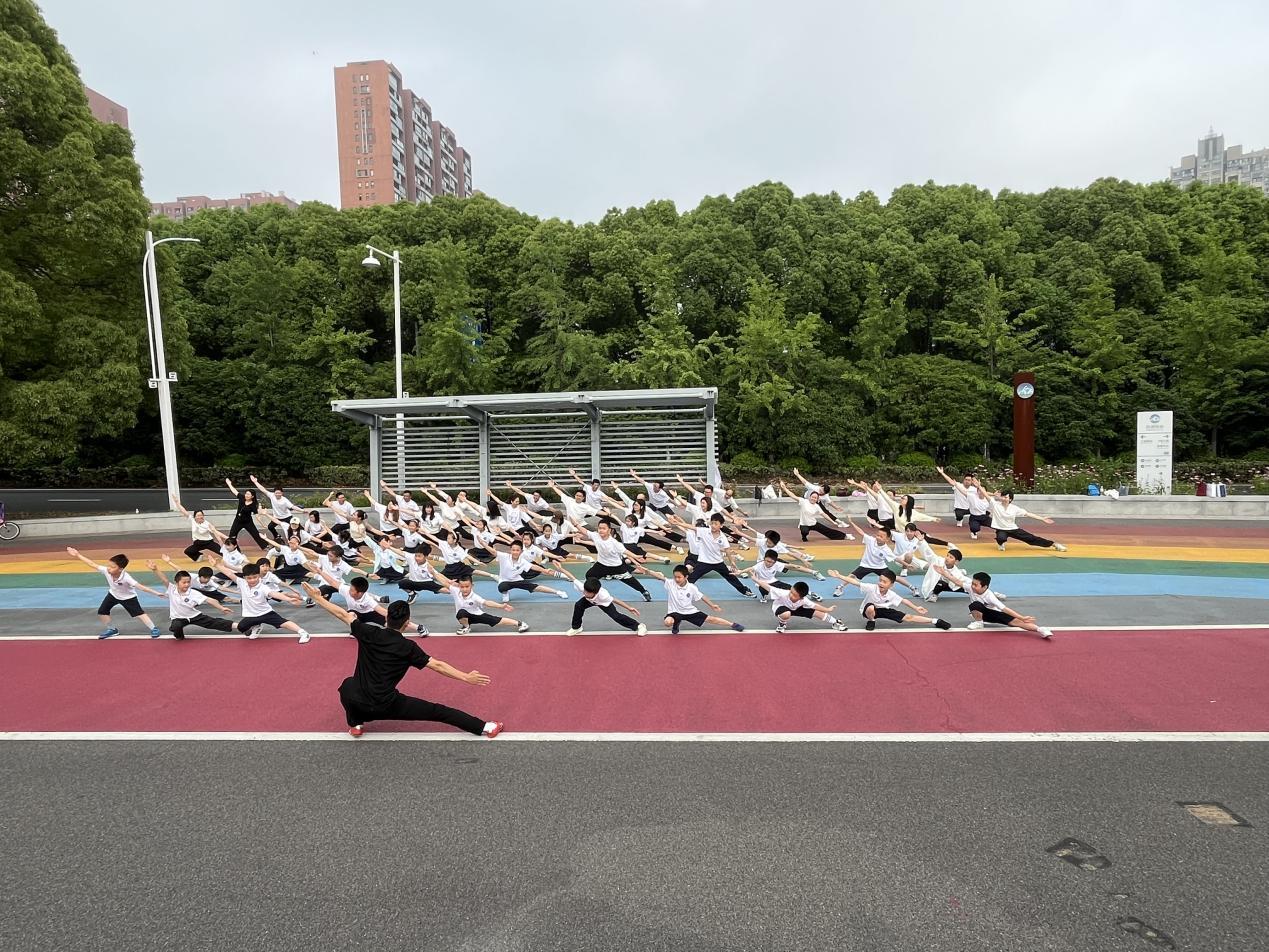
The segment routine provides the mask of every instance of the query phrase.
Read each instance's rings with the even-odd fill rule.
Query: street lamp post
[[[143,296],[145,301],[152,373],[148,382],[151,389],[156,389],[158,398],[166,480],[170,507],[174,512],[180,495],[179,472],[176,451],[170,385],[178,376],[167,371],[154,249],[159,245],[168,242],[200,242],[196,238],[171,237],[154,241],[152,231],[146,230],[146,249],[142,264]]]
[[[389,253],[367,243],[368,254],[362,261],[363,268],[376,269],[382,265],[377,255],[392,261],[393,267],[395,359],[395,395],[398,400],[403,399],[402,342],[400,276],[400,260],[399,249]],[[397,483],[398,492],[402,489],[405,477],[404,466],[405,449],[404,444],[404,415],[399,412],[396,416]],[[376,494],[379,488],[375,487]]]

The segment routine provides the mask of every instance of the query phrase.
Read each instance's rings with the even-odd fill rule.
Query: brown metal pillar
[[[1013,376],[1013,473],[1018,484],[1030,488],[1035,485],[1035,375],[1029,372],[1019,372]]]

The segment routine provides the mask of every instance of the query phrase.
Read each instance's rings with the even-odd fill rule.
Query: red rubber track
[[[704,636],[447,638],[425,641],[423,646],[462,669],[477,668],[493,677],[490,688],[475,688],[425,672],[410,672],[401,690],[506,722],[511,731],[686,732],[890,732],[1263,731],[1269,729],[1269,630],[1060,632],[1054,642],[1008,631],[850,634],[713,634]],[[336,731],[344,728],[336,687],[352,671],[356,651],[351,639],[320,638],[302,647],[288,639],[208,639],[179,641],[20,641],[0,643],[0,731]],[[383,723],[376,730],[429,730],[440,726]]]

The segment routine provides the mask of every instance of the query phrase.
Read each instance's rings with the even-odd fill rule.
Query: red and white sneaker
[[[492,728],[486,727],[482,733],[486,737],[490,739],[496,738],[503,730],[505,726],[503,722],[492,722],[493,724]]]
[[[362,725],[350,726],[348,730],[349,735],[353,737],[359,737],[363,735],[364,729]]]

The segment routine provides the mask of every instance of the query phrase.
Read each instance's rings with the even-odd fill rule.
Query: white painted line
[[[49,502],[98,502],[103,501],[99,498],[79,498],[65,497],[57,500],[49,500]]]
[[[667,732],[503,732],[497,741],[543,742],[577,742],[832,743],[1014,743],[1059,742],[1100,743],[1146,742],[1189,743],[1269,742],[1269,732],[1187,732],[1111,731],[1107,732],[1054,732],[896,733],[874,732],[857,733]],[[389,741],[454,741],[477,740],[474,736],[456,732],[373,732],[373,728],[360,738],[352,738],[343,731],[307,732],[192,731],[188,732],[136,731],[24,731],[0,732],[0,741],[336,741],[340,742]]]
[[[1269,630],[1269,624],[1261,623],[1214,625],[1151,625],[1051,627],[1055,633],[1090,633],[1148,631],[1175,632]],[[828,628],[797,628],[780,635],[791,640],[801,634],[829,634],[847,637],[870,637],[897,634],[935,634],[944,636],[970,633],[965,628],[954,628],[948,631],[932,628],[904,626],[866,631],[860,626],[841,633]],[[475,631],[461,637],[450,630],[432,631],[429,638],[459,638],[463,639],[498,638],[566,637],[565,631],[530,631],[523,634],[509,630]],[[0,642],[45,641],[98,641],[96,634],[51,634],[47,635],[0,635]],[[709,628],[682,632],[679,636],[671,636],[668,630],[650,630],[647,637],[693,637],[737,634],[724,629]],[[238,633],[192,631],[187,636],[187,641],[230,640],[244,640],[245,636]],[[629,631],[587,631],[575,637],[638,637]],[[152,640],[148,634],[128,633],[114,636],[111,641],[131,640],[146,641]],[[259,639],[297,640],[297,636],[290,633],[271,632],[260,634]],[[313,632],[311,638],[350,638],[349,632]],[[987,633],[1029,634],[1000,626],[980,630]],[[774,629],[747,628],[742,634],[774,635]],[[171,634],[165,630],[162,639],[172,640]]]

